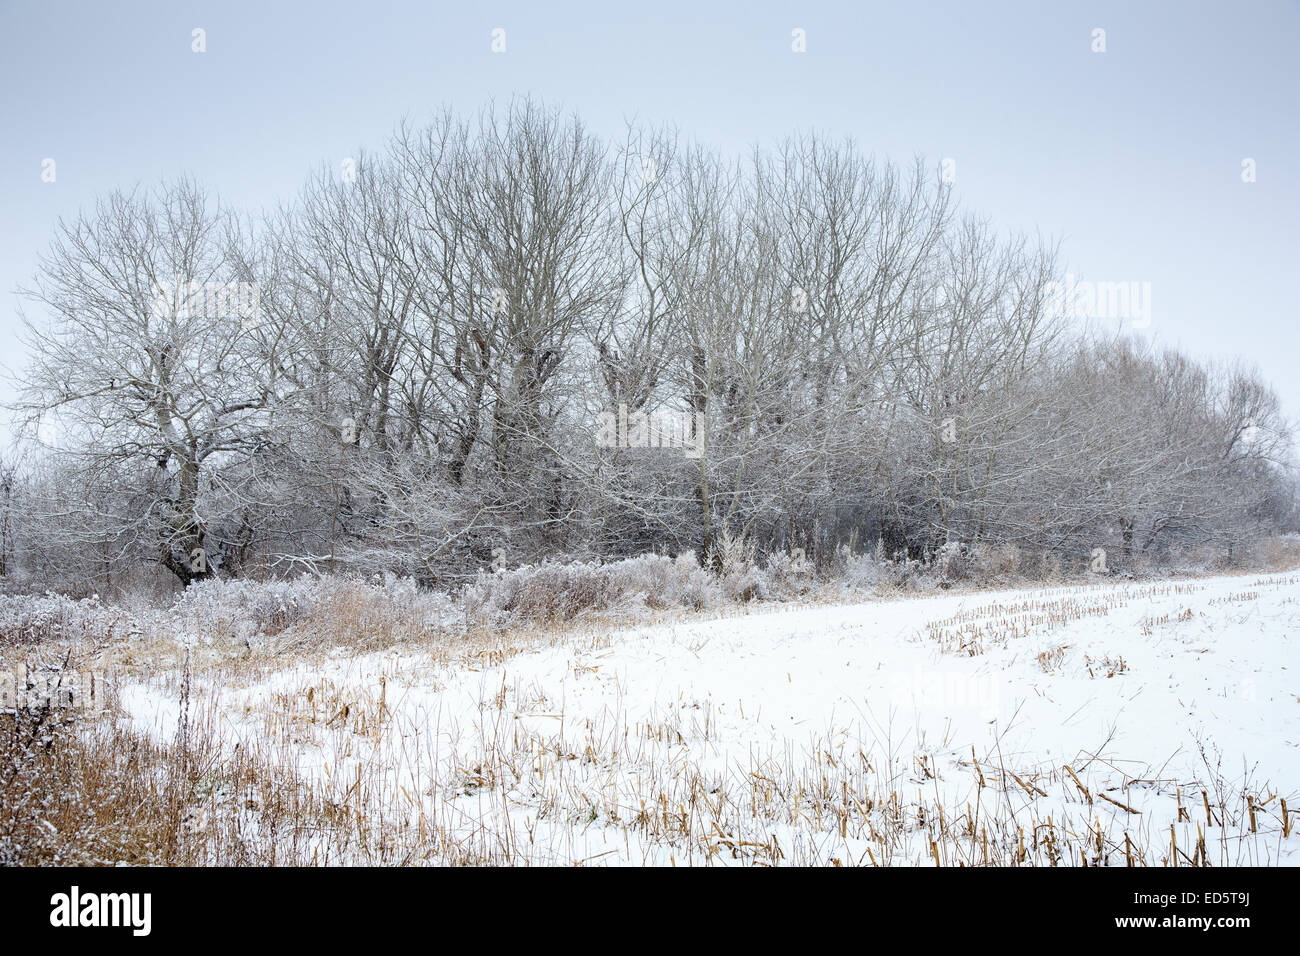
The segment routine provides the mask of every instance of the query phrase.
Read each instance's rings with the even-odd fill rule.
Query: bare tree
[[[212,574],[212,560],[204,548],[212,517],[199,511],[203,482],[257,443],[269,398],[261,376],[252,367],[245,319],[256,306],[256,289],[240,288],[229,250],[238,233],[233,219],[194,184],[183,180],[148,192],[115,193],[72,222],[62,222],[28,297],[48,307],[53,319],[47,328],[28,323],[28,347],[33,358],[22,377],[23,392],[18,406],[31,430],[45,421],[60,435],[60,455],[69,458],[89,483],[112,477],[138,482],[148,501],[138,519],[139,541],[184,583]],[[67,531],[78,534],[74,520]]]

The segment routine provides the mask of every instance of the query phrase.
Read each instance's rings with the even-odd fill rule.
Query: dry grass
[[[1095,678],[1100,676],[1108,679],[1128,672],[1129,668],[1127,663],[1122,655],[1113,658],[1107,655],[1095,659],[1085,655],[1084,662],[1090,677]]]
[[[240,753],[224,758],[209,725],[186,718],[173,741],[162,743],[135,729],[130,721],[114,713],[71,713],[45,707],[7,716],[0,743],[0,850],[11,865],[93,865],[126,863],[136,865],[232,865],[302,861],[303,833],[331,822],[327,806],[314,800],[287,770]]]
[[[1022,600],[1000,601],[963,610],[948,617],[927,622],[924,636],[937,642],[944,652],[967,656],[977,656],[1032,634],[1046,634],[1087,618],[1106,617],[1113,611],[1133,603],[1173,594],[1193,594],[1204,589],[1202,585],[1190,582],[1087,588],[1076,587],[1053,589],[1040,596]]]
[[[451,671],[487,671],[526,651],[562,643],[579,651],[608,645],[618,615],[586,612],[550,625],[432,625],[406,607],[386,607],[378,593],[356,585],[292,613],[272,609],[263,641],[245,643],[232,633],[196,631],[187,645],[158,631],[84,627],[58,614],[0,646],[7,660],[50,667],[100,667],[112,660],[123,680],[146,682],[179,709],[174,733],[160,735],[126,719],[110,696],[105,713],[72,714],[47,707],[0,719],[0,862],[27,864],[598,864],[605,862],[753,865],[1231,865],[1272,862],[1295,832],[1295,812],[1282,794],[1242,781],[1230,786],[1208,769],[1199,779],[1141,780],[1115,773],[1098,757],[1052,766],[1017,766],[993,750],[941,768],[932,754],[833,732],[796,751],[751,751],[746,759],[715,760],[717,715],[709,702],[685,702],[665,713],[568,722],[561,705],[530,686],[484,685],[473,726],[442,726],[424,705],[404,699],[413,686],[435,701]],[[925,632],[947,652],[973,656],[1032,632],[1036,637],[1153,595],[1195,595],[1196,583],[1162,583],[1108,589],[1060,588],[1041,597],[989,602],[931,625]],[[345,678],[325,668],[337,647],[392,659],[363,679]],[[1128,671],[1123,657],[1083,658],[1090,676],[1109,679]],[[1293,578],[1256,580],[1227,602],[1254,601],[1263,587],[1295,585]],[[1054,643],[1038,656],[1044,672],[1060,668],[1067,646]],[[1155,826],[1150,801],[1176,805],[1175,824]],[[655,614],[661,620],[698,619],[717,615],[675,608]],[[600,669],[576,654],[574,676]],[[232,710],[229,695],[249,688],[244,708]],[[279,674],[273,690],[256,687]]]
[[[1043,673],[1051,673],[1059,669],[1064,662],[1068,645],[1059,645],[1037,653],[1037,661]]]
[[[414,792],[380,763],[365,758],[402,730],[382,693],[359,700],[326,683],[275,699],[264,715],[276,731],[259,753],[223,752],[206,721],[192,721],[170,745],[154,742],[111,714],[75,725],[43,718],[11,728],[0,744],[7,775],[0,786],[0,840],[8,863],[80,865],[121,862],[164,865],[501,864],[597,863],[614,853],[633,862],[706,865],[1205,866],[1261,862],[1264,848],[1291,837],[1296,815],[1278,794],[1246,788],[1232,793],[1198,782],[1126,780],[1120,785],[1098,783],[1084,765],[1015,771],[989,753],[960,761],[944,775],[924,753],[905,759],[823,738],[804,754],[753,755],[747,764],[720,768],[680,755],[686,741],[709,742],[710,712],[677,713],[623,728],[586,726],[564,733],[518,727],[503,694],[483,702],[515,727],[457,753],[427,792]],[[293,755],[313,732],[354,739],[354,758],[339,774],[296,773]],[[1155,784],[1177,799],[1178,823],[1156,832],[1146,821],[1133,796]],[[563,833],[598,831],[609,848],[590,855]]]
[[[357,776],[356,787],[343,791],[321,790],[304,781],[284,753],[223,746],[213,729],[211,709],[189,713],[189,700],[181,702],[186,713],[173,740],[164,743],[139,730],[121,714],[73,715],[46,708],[0,719],[0,864],[81,866],[126,864],[199,866],[375,864],[402,865],[425,859],[435,834],[362,812],[370,797],[369,781]],[[458,864],[486,862],[445,842],[440,862]]]

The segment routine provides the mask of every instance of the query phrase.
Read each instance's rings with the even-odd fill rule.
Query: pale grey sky
[[[468,114],[492,98],[530,93],[581,115],[598,133],[617,135],[627,117],[675,123],[685,135],[734,151],[808,129],[854,137],[864,150],[901,161],[953,159],[960,203],[1003,227],[1057,236],[1072,273],[1091,280],[1151,282],[1151,324],[1142,332],[1201,356],[1240,357],[1256,363],[1282,393],[1289,416],[1300,417],[1295,300],[1300,218],[1300,69],[1297,65],[1300,9],[1295,2],[825,3],[491,3],[480,5],[415,2],[84,2],[0,0],[0,363],[20,364],[13,288],[29,280],[56,221],[115,187],[191,173],[230,202],[253,210],[292,198],[310,167],[377,145],[403,115],[419,120],[445,104]],[[492,53],[492,29],[505,29],[506,52]],[[206,30],[206,53],[191,52],[195,27]],[[42,182],[42,160],[56,160],[56,181]],[[1254,159],[1257,182],[1242,182],[1242,161]],[[795,28],[806,31],[806,53],[791,50]],[[1105,29],[1106,52],[1093,53],[1095,28]]]

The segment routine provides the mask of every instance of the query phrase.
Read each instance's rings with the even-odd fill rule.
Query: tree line
[[[425,125],[401,124],[381,149],[317,169],[291,203],[254,216],[229,207],[190,179],[110,194],[59,227],[25,296],[41,313],[26,323],[29,363],[18,373],[16,411],[28,452],[3,470],[3,570],[112,583],[157,568],[184,584],[212,576],[336,570],[393,571],[447,587],[484,568],[556,558],[690,552],[716,568],[729,549],[796,550],[822,563],[844,548],[923,558],[946,546],[1004,545],[1077,562],[1104,548],[1115,569],[1190,547],[1231,548],[1297,524],[1291,434],[1274,391],[1245,365],[1199,362],[1061,313],[1057,248],[960,211],[939,172],[877,160],[848,143],[805,134],[734,161],[667,130],[630,125],[618,142],[601,141],[576,118],[525,99],[466,118],[446,111]],[[676,442],[649,437],[666,421],[679,423]]]

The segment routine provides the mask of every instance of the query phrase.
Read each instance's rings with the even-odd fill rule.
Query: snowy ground
[[[374,824],[374,841],[336,861],[632,864],[1072,864],[1224,865],[1300,863],[1300,576],[1287,574],[990,592],[745,614],[723,619],[575,635],[571,643],[514,656],[484,668],[434,666],[425,652],[402,648],[356,658],[339,653],[296,663],[245,686],[209,686],[198,697],[213,702],[222,738],[293,765],[306,785]],[[121,699],[137,724],[165,737],[173,733],[177,707],[170,689],[137,683]]]

